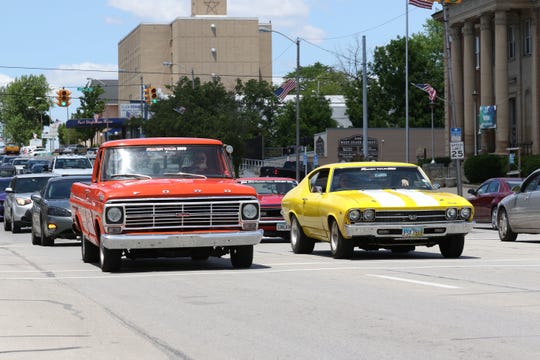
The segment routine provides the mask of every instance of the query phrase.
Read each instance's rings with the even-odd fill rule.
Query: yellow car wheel
[[[312,253],[314,248],[315,242],[314,240],[306,236],[303,231],[300,224],[295,216],[293,216],[291,224],[291,228],[290,239],[292,249],[294,253],[299,254],[308,254]]]

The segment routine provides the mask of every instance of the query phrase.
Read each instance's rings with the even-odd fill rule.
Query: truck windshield
[[[116,180],[124,178],[135,178],[139,179],[181,177],[204,178],[210,177],[231,178],[233,173],[230,160],[222,146],[214,145],[157,145],[153,146],[137,146],[112,148],[104,149],[102,180]]]

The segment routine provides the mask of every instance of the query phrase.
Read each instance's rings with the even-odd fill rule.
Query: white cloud
[[[118,77],[117,68],[118,70],[117,64],[105,65],[86,62],[79,64],[59,65],[57,70],[49,71],[45,73],[48,82],[52,88],[71,87],[82,87],[88,82],[88,78],[99,79],[115,79]]]
[[[6,86],[15,79],[4,74],[0,74],[0,87],[2,87]]]

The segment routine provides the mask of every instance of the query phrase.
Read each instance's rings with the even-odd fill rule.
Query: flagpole
[[[405,83],[405,113],[406,111],[405,118],[405,162],[409,162],[409,110],[408,87],[408,0],[405,0],[406,12],[406,33],[405,42],[406,40],[405,47]]]

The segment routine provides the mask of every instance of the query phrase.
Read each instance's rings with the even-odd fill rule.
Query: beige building
[[[453,84],[455,119],[447,107],[446,128],[457,127],[462,129],[466,157],[482,152],[505,154],[510,147],[520,147],[523,153],[540,154],[539,97],[539,78],[540,62],[538,49],[540,29],[538,24],[540,3],[536,1],[524,0],[468,0],[448,6],[448,21],[450,40],[451,78],[446,67],[447,90],[451,79]],[[490,124],[488,106],[496,106],[495,122]],[[443,21],[443,11],[434,15],[436,19]]]
[[[118,43],[119,89],[118,93],[120,102],[137,101],[144,97],[143,86],[153,86],[163,93],[170,93],[166,86],[175,84],[180,77],[199,78],[204,83],[218,78],[229,89],[233,89],[237,80],[262,79],[272,82],[272,63],[271,32],[260,32],[259,27],[271,28],[271,24],[260,24],[257,18],[239,18],[227,17],[226,0],[192,0],[192,12],[191,17],[175,19],[171,24],[140,24]]]

